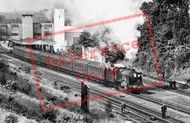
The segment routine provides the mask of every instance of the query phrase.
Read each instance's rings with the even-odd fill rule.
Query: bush
[[[24,71],[28,74],[30,74],[31,68],[29,67],[24,67]]]
[[[6,123],[18,123],[18,117],[12,114],[11,114],[7,116],[4,121]]]
[[[7,72],[9,66],[6,62],[1,60],[0,63],[0,68],[3,73],[6,72]]]
[[[26,81],[28,81],[29,80],[25,80],[21,78],[18,78],[18,81],[17,86],[18,90],[28,95],[31,91],[31,90],[32,86],[31,88],[32,85]]]
[[[83,117],[78,113],[69,112],[65,112],[60,114],[59,114],[56,119],[56,123],[68,123],[66,122],[73,123],[74,121],[74,123],[78,121],[82,121],[83,119]]]
[[[40,123],[53,123],[51,121],[47,120],[44,120],[40,121]]]
[[[39,109],[40,104],[38,100],[34,98],[31,98],[25,95],[18,95],[20,96],[16,96],[18,97],[14,99],[14,103],[15,102],[24,108],[26,108],[29,112],[29,113],[33,114],[33,113],[37,115],[39,115],[37,114],[42,115],[39,113],[41,113],[40,107]]]
[[[57,114],[56,110],[52,110],[54,111],[49,111],[42,114],[43,118],[50,121],[54,123],[56,122],[56,114]]]
[[[89,123],[93,123],[93,120],[91,116],[89,115],[85,115],[83,119],[83,122]]]
[[[107,112],[106,114],[103,110],[96,109],[92,109],[90,112],[90,117],[91,115],[92,119],[103,119],[107,116]]]
[[[6,83],[6,77],[4,73],[2,73],[2,75],[0,77],[0,81],[1,85],[5,85]]]

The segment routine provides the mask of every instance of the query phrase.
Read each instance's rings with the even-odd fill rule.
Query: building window
[[[12,28],[19,28],[19,25],[12,25]]]
[[[73,42],[74,44],[78,42],[79,38],[80,37],[73,37]]]
[[[1,25],[1,28],[6,29],[8,28],[8,25]]]
[[[12,33],[11,36],[19,36],[19,34],[17,33]]]
[[[47,29],[45,30],[52,28],[52,25],[46,25],[45,24],[44,29]]]
[[[53,26],[51,25],[46,25],[43,27],[50,28]]]

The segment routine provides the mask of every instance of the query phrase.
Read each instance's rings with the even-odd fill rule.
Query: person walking
[[[124,102],[122,102],[121,105],[121,113],[124,113],[125,111],[126,106]]]

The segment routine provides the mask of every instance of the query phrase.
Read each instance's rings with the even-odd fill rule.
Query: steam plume
[[[142,1],[136,0],[86,0],[54,0],[55,2],[54,6],[57,8],[65,8],[70,16],[73,25],[82,25],[91,23],[96,22],[100,22],[100,21],[112,19],[133,14],[140,13],[139,9],[141,5],[145,0],[140,0]],[[108,27],[111,29],[114,35],[113,37],[115,37],[119,40],[116,42],[121,44],[127,41],[128,42],[136,40],[139,34],[136,30],[137,25],[143,23],[143,19],[142,17],[139,17],[132,19],[114,23],[108,24],[102,26]],[[89,31],[97,30],[98,27],[96,28],[89,29]],[[136,50],[131,50],[131,52],[133,52],[138,49],[134,49]]]

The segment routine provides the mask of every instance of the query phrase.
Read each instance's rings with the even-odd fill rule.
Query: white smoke
[[[61,8],[61,7],[66,9],[69,15],[71,15],[70,18],[75,26],[88,24],[96,22],[100,22],[106,20],[111,20],[119,17],[123,17],[127,16],[141,13],[140,9],[139,9],[141,5],[144,1],[149,1],[147,0],[97,0],[53,0],[55,3],[55,7]],[[105,26],[106,27],[110,27],[113,32],[114,36],[112,37],[116,37],[118,39],[117,43],[122,44],[126,42],[130,42],[136,40],[139,35],[139,34],[136,29],[138,24],[142,24],[143,22],[143,18],[144,17],[140,16],[129,20],[125,20],[112,23],[103,25],[96,27],[90,28],[88,29],[89,31],[96,30],[101,27]],[[136,52],[137,50],[138,49],[134,49],[130,48],[132,49],[126,54],[129,55],[131,54],[131,52]]]

